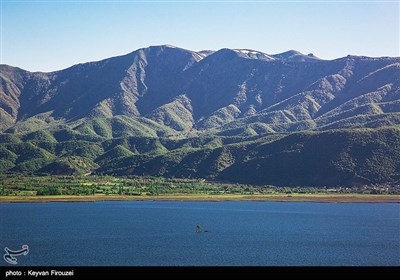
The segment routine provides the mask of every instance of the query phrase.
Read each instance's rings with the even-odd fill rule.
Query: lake
[[[5,246],[14,251],[20,248],[26,243],[29,247],[29,254],[18,256],[18,265],[75,266],[143,266],[207,266],[211,265],[248,266],[280,266],[327,265],[331,266],[386,265],[400,265],[400,205],[393,203],[333,203],[271,202],[222,202],[127,201],[123,202],[21,203],[0,203],[0,248],[3,255]],[[202,233],[196,233],[196,225],[200,225]],[[7,264],[2,258],[0,262],[2,266]]]

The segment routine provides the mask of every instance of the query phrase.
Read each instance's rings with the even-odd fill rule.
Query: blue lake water
[[[162,266],[253,265],[257,266],[314,265],[400,265],[400,205],[387,203],[292,203],[270,202],[188,202],[139,201],[133,202],[43,203],[0,203],[0,247],[2,255],[5,247],[16,250],[26,243],[30,250],[28,255],[17,257],[19,265],[78,265],[92,266],[104,265],[123,266],[150,265]],[[198,224],[209,232],[196,233],[194,227]],[[8,265],[1,257],[0,265]]]

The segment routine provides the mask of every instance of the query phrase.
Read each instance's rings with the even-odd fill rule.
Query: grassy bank
[[[332,203],[355,202],[386,203],[400,203],[400,195],[382,195],[360,194],[342,194],[338,195],[328,194],[299,194],[285,195],[281,194],[267,195],[228,195],[224,194],[220,195],[206,195],[202,194],[198,195],[172,194],[174,195],[167,195],[149,196],[145,195],[141,196],[115,195],[82,195],[84,196],[68,195],[38,196],[0,196],[0,202],[83,202],[106,201],[143,201],[147,200],[170,201],[254,201],[265,201],[288,202],[328,202]]]
[[[62,201],[101,201],[124,200],[173,200],[196,201],[225,201],[229,200],[256,201],[305,201],[328,202],[400,202],[400,186],[394,185],[375,185],[351,187],[338,187],[334,188],[320,187],[280,187],[268,185],[261,186],[255,185],[236,184],[223,182],[212,182],[200,179],[186,179],[154,177],[124,177],[102,176],[36,176],[10,175],[0,177],[0,202],[33,202]]]

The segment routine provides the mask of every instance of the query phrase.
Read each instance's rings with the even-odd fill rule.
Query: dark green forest
[[[308,131],[285,134],[242,135],[226,136],[210,133],[189,137],[170,137],[134,136],[124,126],[119,133],[118,128],[102,127],[103,135],[92,133],[80,126],[72,128],[66,126],[23,133],[0,133],[0,174],[45,175],[78,175],[149,176],[171,178],[194,178],[255,185],[332,187],[380,184],[398,184],[400,179],[400,128],[395,126],[372,129],[363,128],[320,131]],[[107,135],[122,134],[118,137],[108,138]],[[127,135],[122,135],[123,130]]]

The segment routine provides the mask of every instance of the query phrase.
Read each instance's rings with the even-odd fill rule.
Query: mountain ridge
[[[286,106],[274,111],[285,119],[287,115],[283,110],[296,111],[294,115],[301,116],[292,120],[312,119],[314,113],[318,115],[340,99],[345,100],[339,93],[350,83],[363,83],[370,87],[368,80],[370,76],[385,75],[379,72],[386,72],[390,75],[386,82],[380,80],[378,88],[376,81],[372,88],[362,89],[365,95],[388,85],[395,88],[389,91],[398,90],[398,79],[391,77],[399,73],[400,58],[374,58],[350,56],[333,60],[323,60],[291,50],[280,54],[268,55],[257,51],[241,49],[223,49],[207,54],[164,45],[142,48],[125,55],[73,66],[63,70],[48,73],[27,71],[9,66],[1,65],[0,115],[3,119],[1,129],[3,130],[24,119],[48,112],[54,117],[72,120],[84,117],[111,117],[117,115],[137,116],[158,115],[152,112],[181,96],[185,96],[192,108],[193,129],[199,119],[210,118],[219,110],[235,106],[241,112],[234,119],[269,111],[278,104],[297,96],[299,102],[305,102],[301,109],[294,106]],[[357,81],[352,81],[354,67],[359,71],[357,64],[363,64],[361,69],[368,67],[372,69],[362,77],[356,77]],[[330,103],[319,111],[318,106]],[[311,112],[305,112],[311,105]],[[309,71],[315,71],[311,76]]]
[[[66,69],[47,73],[26,71],[12,66],[0,65],[0,173],[65,174],[101,174],[183,177],[194,177],[259,184],[294,185],[313,185],[366,184],[398,182],[400,171],[400,130],[400,58],[382,57],[348,56],[332,60],[324,60],[292,50],[272,55],[249,49],[226,49],[197,52],[166,45],[138,49],[128,54],[93,62],[75,65]],[[388,167],[383,170],[378,162],[384,162]],[[322,170],[318,163],[326,167],[329,172]]]

